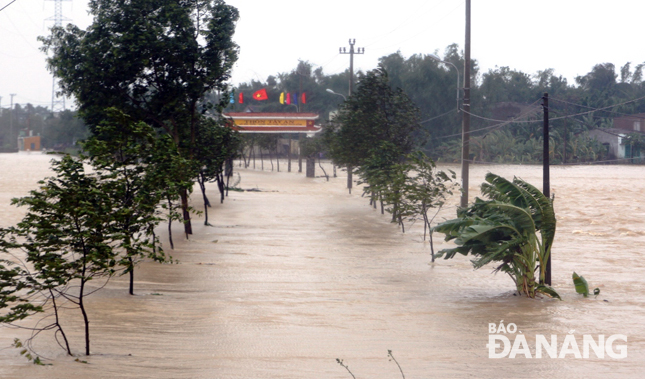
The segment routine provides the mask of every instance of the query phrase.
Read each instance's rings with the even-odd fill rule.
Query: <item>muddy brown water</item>
[[[188,241],[182,238],[179,224],[173,229],[177,248],[170,253],[179,263],[162,265],[145,262],[136,270],[135,296],[128,296],[126,278],[116,278],[88,300],[93,355],[83,356],[83,336],[78,311],[67,311],[65,325],[74,351],[85,364],[66,356],[49,334],[35,339],[34,348],[54,365],[39,367],[28,363],[11,344],[14,337],[27,338],[25,330],[0,327],[0,378],[352,378],[335,360],[341,357],[357,378],[401,378],[396,362],[387,360],[391,349],[407,378],[642,378],[645,374],[645,220],[645,166],[577,166],[552,168],[551,175],[558,226],[553,254],[553,283],[565,301],[546,299],[532,300],[514,295],[511,278],[492,274],[489,266],[474,272],[467,258],[430,262],[430,248],[417,224],[404,233],[361,198],[356,188],[351,196],[344,188],[345,172],[327,182],[324,178],[308,179],[297,173],[242,170],[240,187],[262,192],[231,192],[224,204],[216,204],[216,185],[207,187],[214,205],[209,211],[213,227],[204,226],[201,217],[194,218],[195,233]],[[9,198],[26,195],[48,171],[49,157],[36,154],[0,154],[0,226],[12,225],[21,219],[22,211],[9,205]],[[592,357],[535,358],[536,335],[558,336],[558,353],[568,333],[574,335],[582,350],[583,335],[626,335],[627,358]],[[489,324],[514,323],[527,341],[533,357],[489,359]],[[471,171],[471,201],[488,170],[512,179],[513,174],[541,187],[542,168],[538,166],[472,166]],[[586,277],[592,287],[601,287],[601,296],[585,298],[576,294],[570,278],[573,270]],[[454,196],[438,218],[452,218],[459,198]],[[440,235],[435,235],[436,250],[446,246]],[[195,194],[192,205],[200,209],[200,197]],[[512,343],[519,334],[506,334]]]

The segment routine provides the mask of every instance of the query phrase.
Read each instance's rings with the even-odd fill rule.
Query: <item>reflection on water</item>
[[[53,359],[54,366],[38,367],[26,363],[14,348],[0,350],[0,377],[15,378],[349,378],[349,374],[334,361],[341,357],[357,377],[392,378],[400,375],[395,363],[387,361],[387,349],[391,349],[409,378],[571,378],[640,377],[645,365],[645,267],[641,256],[645,250],[645,205],[641,194],[645,184],[644,168],[628,166],[553,167],[551,174],[558,226],[553,254],[553,282],[565,301],[531,300],[513,295],[513,283],[508,277],[491,275],[488,267],[475,272],[466,258],[430,263],[429,246],[422,241],[422,225],[415,225],[403,234],[356,192],[349,196],[344,188],[345,177],[306,179],[303,174],[242,170],[241,188],[260,188],[263,192],[231,192],[225,204],[215,204],[210,211],[212,228],[194,223],[195,234],[189,241],[181,240],[179,224],[174,230],[177,247],[171,254],[181,263],[174,265],[143,264],[136,273],[135,296],[128,296],[126,278],[117,278],[89,300],[93,354],[84,365],[64,356],[48,335],[36,340],[38,350]],[[561,342],[572,329],[577,336],[624,334],[628,336],[627,359],[559,359],[488,359],[488,322],[515,323],[533,347],[536,334],[558,335]],[[8,205],[9,198],[26,194],[47,171],[47,158],[36,155],[0,154],[0,225],[5,226],[18,222],[22,212]],[[541,166],[472,166],[470,194],[475,196],[487,170],[512,179],[513,174],[541,187]],[[597,299],[577,297],[570,278],[574,270],[603,291]],[[78,317],[66,323],[76,351],[81,354],[82,335]],[[9,346],[14,337],[26,338],[26,331],[0,328],[0,347]],[[456,195],[438,217],[452,219],[458,199]],[[441,248],[442,239],[435,234],[436,248]],[[213,184],[208,191],[216,199],[216,188]],[[193,206],[202,207],[195,195]]]

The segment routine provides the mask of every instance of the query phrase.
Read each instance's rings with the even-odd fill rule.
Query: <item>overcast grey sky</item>
[[[450,43],[464,44],[465,0],[407,0],[389,1],[327,0],[323,1],[249,0],[228,0],[241,11],[234,40],[240,45],[241,53],[233,73],[233,83],[264,80],[269,76],[294,69],[299,59],[306,60],[330,74],[341,72],[349,66],[349,56],[339,54],[339,47],[349,47],[348,38],[356,39],[356,47],[365,47],[365,54],[355,56],[355,68],[366,70],[376,67],[379,57],[399,51],[406,57],[415,54],[442,53]],[[634,0],[616,0],[611,2],[596,0],[472,0],[472,58],[478,60],[482,73],[499,66],[507,66],[531,74],[552,67],[556,74],[565,76],[571,84],[575,76],[587,73],[597,63],[611,62],[618,68],[628,62],[634,65],[645,62],[645,50],[642,46],[642,20],[645,13],[645,2]],[[54,0],[17,0],[0,13],[0,92],[2,107],[9,107],[9,94],[15,93],[14,102],[51,106],[52,79],[45,66],[45,55],[40,51],[37,36],[48,34],[48,29],[54,23],[44,20],[54,15]],[[66,0],[62,2],[63,15],[82,29],[92,21],[87,14],[87,0]],[[0,0],[1,9],[13,0]]]

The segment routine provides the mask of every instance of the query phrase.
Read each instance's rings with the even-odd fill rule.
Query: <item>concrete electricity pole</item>
[[[464,60],[464,91],[462,129],[462,165],[461,169],[462,185],[462,195],[460,203],[460,207],[466,207],[468,203],[469,171],[469,144],[470,122],[470,68],[471,64],[470,45],[470,35],[471,31],[470,24],[471,0],[466,0],[466,18]]]
[[[350,59],[349,92],[348,92],[351,97],[353,90],[354,73],[353,70],[353,60],[354,54],[364,54],[364,48],[357,48],[357,50],[354,49],[355,39],[349,39],[349,43],[350,47],[348,52],[344,47],[339,48],[339,54],[350,54]],[[348,165],[347,170],[348,174],[347,183],[347,187],[351,195],[352,183],[353,178],[352,171],[353,169],[351,165]]]
[[[9,135],[10,141],[13,137],[13,97],[17,95],[15,94],[10,94],[10,105],[10,133]]]

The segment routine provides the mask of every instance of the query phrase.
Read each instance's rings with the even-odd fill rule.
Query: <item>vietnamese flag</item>
[[[253,97],[254,99],[259,101],[268,99],[268,95],[267,94],[266,89],[262,89],[257,91],[253,94]]]
[[[243,94],[241,91],[239,94],[239,102],[240,104],[244,103],[243,98]]]
[[[301,96],[301,102],[302,104],[306,104],[306,96],[304,92],[303,92]]]

